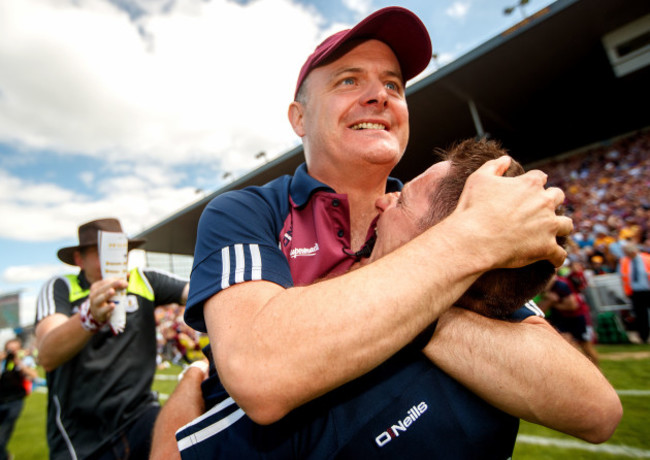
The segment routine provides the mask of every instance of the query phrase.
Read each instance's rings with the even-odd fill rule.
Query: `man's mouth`
[[[372,129],[375,130],[386,130],[386,126],[383,124],[376,123],[362,122],[363,123],[359,123],[352,126],[351,129],[356,130]]]

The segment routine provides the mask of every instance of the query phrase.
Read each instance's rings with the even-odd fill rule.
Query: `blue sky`
[[[75,271],[56,259],[57,249],[76,243],[78,225],[97,217],[118,216],[128,234],[134,235],[225,184],[224,172],[238,178],[265,161],[254,156],[262,150],[271,160],[299,143],[285,116],[300,66],[319,41],[334,31],[346,28],[372,11],[392,4],[412,9],[427,25],[438,60],[424,75],[466,53],[522,19],[521,10],[506,17],[502,11],[518,0],[410,0],[393,3],[382,0],[61,0],[0,0],[0,293],[20,291],[25,309],[21,318],[25,324],[33,319],[33,304],[41,284],[54,274]],[[530,0],[524,13],[531,14],[550,4],[553,0]]]

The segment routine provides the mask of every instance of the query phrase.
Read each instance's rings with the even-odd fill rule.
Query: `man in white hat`
[[[79,245],[59,249],[58,256],[63,262],[80,267],[79,275],[57,276],[48,281],[41,290],[37,303],[36,334],[40,363],[47,372],[48,396],[47,437],[51,459],[123,458],[123,452],[129,452],[132,459],[148,457],[152,427],[160,407],[151,387],[156,366],[156,341],[154,311],[155,306],[173,303],[185,304],[188,290],[187,281],[157,270],[137,268],[129,273],[128,282],[121,279],[102,279],[97,243],[99,231],[123,232],[118,219],[107,218],[84,223],[78,229]],[[116,291],[127,288],[127,317],[124,331],[116,335],[107,324],[115,305],[111,300]],[[129,239],[128,250],[142,245],[145,240]]]

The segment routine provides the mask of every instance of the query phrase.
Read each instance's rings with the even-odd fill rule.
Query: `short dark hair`
[[[488,271],[478,278],[454,305],[476,311],[486,316],[501,318],[507,318],[545,288],[555,272],[555,267],[551,262],[544,260],[519,268],[513,269],[496,269]],[[498,142],[484,139],[479,140],[469,139],[455,145],[447,151],[437,150],[442,159],[451,163],[449,171],[445,177],[440,180],[430,198],[430,212],[421,223],[425,228],[433,226],[453,212],[456,207],[467,178],[487,161],[498,158],[507,154]],[[512,177],[523,174],[525,170],[514,158],[504,176]],[[558,238],[558,244],[564,246],[566,238]]]

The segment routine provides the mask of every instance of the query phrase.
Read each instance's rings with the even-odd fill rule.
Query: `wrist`
[[[104,324],[97,321],[93,316],[90,310],[90,300],[86,299],[80,306],[79,311],[81,323],[82,328],[89,332],[94,333],[101,329]]]
[[[498,266],[495,244],[486,237],[484,229],[476,224],[476,219],[468,212],[455,212],[432,228],[437,234],[433,243],[436,251],[440,251],[440,246],[444,245],[446,252],[453,259],[456,272],[463,276],[468,276],[477,278],[484,273]]]

